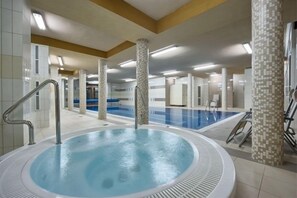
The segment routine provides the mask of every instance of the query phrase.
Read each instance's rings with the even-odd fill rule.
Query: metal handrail
[[[21,104],[22,104],[28,99],[31,97],[37,92],[47,85],[47,84],[51,83],[54,85],[55,89],[55,106],[56,126],[56,142],[57,144],[61,144],[61,139],[60,114],[60,110],[59,91],[59,86],[58,82],[52,79],[48,79],[43,82],[38,86],[30,92],[17,101],[17,102],[7,109],[3,114],[3,121],[9,124],[24,124],[28,125],[29,131],[29,145],[35,144],[34,139],[34,129],[33,125],[30,121],[26,120],[10,120],[9,118],[9,114]]]
[[[142,103],[145,105],[146,104],[142,93],[138,86],[136,84],[135,88],[134,97],[135,109],[135,113],[134,111],[135,115],[135,129],[139,128],[138,127],[138,115],[137,111],[138,111],[137,105],[137,101],[138,91],[137,92],[138,88],[140,90],[140,94],[142,101]]]

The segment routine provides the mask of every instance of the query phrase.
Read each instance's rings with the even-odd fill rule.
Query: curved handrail
[[[28,125],[29,131],[29,145],[35,144],[34,139],[34,129],[33,125],[30,121],[26,120],[10,120],[9,118],[9,114],[21,104],[22,104],[28,99],[33,96],[33,95],[44,87],[48,84],[51,83],[54,85],[55,89],[55,106],[56,126],[56,142],[57,144],[61,144],[61,139],[60,114],[60,110],[59,91],[59,86],[58,82],[52,79],[48,79],[43,82],[38,86],[30,92],[17,101],[17,102],[7,109],[3,114],[3,121],[9,124],[24,124]]]
[[[135,113],[134,111],[135,115],[135,129],[139,128],[138,127],[138,115],[137,110],[138,112],[137,103],[137,97],[138,93],[137,89],[138,90],[140,91],[140,95],[142,100],[142,103],[145,105],[146,104],[142,93],[139,87],[136,85],[135,88],[134,102],[135,106]]]

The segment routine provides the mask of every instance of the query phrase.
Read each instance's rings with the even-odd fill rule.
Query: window
[[[39,74],[39,46],[36,45],[35,48],[35,73],[38,74]]]
[[[40,99],[39,95],[40,97],[39,92],[40,91],[36,92],[36,99],[35,108],[36,110],[40,110]],[[39,85],[39,81],[36,81],[36,87],[40,86]]]

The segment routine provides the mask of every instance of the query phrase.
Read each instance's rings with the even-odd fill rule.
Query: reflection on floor
[[[277,168],[253,162],[250,156],[250,144],[246,143],[242,148],[238,148],[238,144],[233,143],[225,144],[225,139],[234,126],[234,125],[240,117],[237,117],[224,123],[208,129],[201,133],[213,139],[226,149],[232,157],[236,168],[237,176],[237,188],[235,198],[296,198],[297,196],[297,156],[291,155],[286,156],[284,166]],[[61,116],[62,135],[68,132],[90,128],[119,124],[132,124],[135,122],[131,119],[124,119],[112,116],[108,116],[107,121],[102,121],[97,119],[96,113],[89,113],[86,115],[81,115],[76,112],[72,112],[62,109]],[[55,127],[54,122],[52,127],[40,130],[38,134],[36,134],[36,142],[38,142],[45,138],[55,135],[54,131]]]

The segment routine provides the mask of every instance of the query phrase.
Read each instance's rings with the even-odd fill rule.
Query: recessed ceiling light
[[[64,68],[59,68],[60,70],[64,70]]]
[[[148,75],[148,78],[152,78],[157,77],[156,75]]]
[[[209,75],[212,77],[218,76],[218,74],[217,73],[213,73]]]
[[[87,78],[97,78],[98,76],[98,74],[91,74],[87,75]]]
[[[122,79],[126,82],[130,82],[135,81],[135,79],[129,78],[125,79]]]
[[[252,49],[249,43],[244,43],[243,46],[247,52],[248,54],[252,54]]]
[[[211,64],[213,65],[209,65],[199,66],[195,67],[194,70],[205,70],[213,68],[217,66],[218,65]]]
[[[152,57],[160,56],[161,55],[167,53],[176,49],[178,47],[175,45],[171,45],[166,47],[165,47],[157,50],[150,53]]]
[[[173,70],[169,70],[171,71],[167,71],[163,72],[163,75],[171,75],[179,73],[179,71]]]
[[[136,61],[135,61],[132,59],[121,63],[119,63],[120,67],[132,67],[136,66]]]
[[[37,12],[34,12],[32,13],[35,20],[39,28],[39,29],[44,30],[46,29],[45,23],[41,14]]]
[[[87,81],[88,84],[98,84],[98,81]]]
[[[63,60],[61,56],[56,57],[58,58],[59,65],[62,66],[63,66]]]
[[[117,73],[121,71],[117,69],[107,69],[107,73]]]

